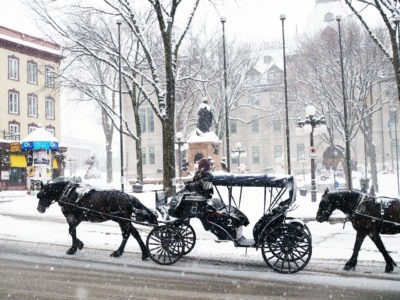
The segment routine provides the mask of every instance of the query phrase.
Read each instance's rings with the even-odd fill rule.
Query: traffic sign
[[[315,146],[311,146],[310,149],[310,157],[315,157],[316,155],[316,147]]]

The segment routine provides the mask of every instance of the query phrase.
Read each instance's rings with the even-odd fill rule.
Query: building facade
[[[39,127],[44,128],[55,136],[58,141],[61,137],[60,117],[60,95],[56,77],[62,60],[61,49],[58,45],[5,27],[0,26],[0,139],[7,141],[19,141]],[[21,168],[21,162],[14,166],[12,159],[9,166],[1,165],[2,169],[10,167],[9,171],[2,179],[3,185],[26,184],[21,178],[26,176],[26,166]]]

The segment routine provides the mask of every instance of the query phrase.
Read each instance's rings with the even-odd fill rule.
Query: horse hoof
[[[386,266],[385,271],[385,273],[392,273],[394,269],[393,266]]]
[[[147,254],[143,254],[142,256],[142,260],[147,260],[149,257],[149,255]]]
[[[349,265],[345,265],[343,269],[347,271],[350,271],[355,270],[355,266]]]
[[[80,250],[84,247],[84,243],[82,242],[81,241],[78,245],[78,249]]]
[[[74,255],[76,253],[76,249],[70,249],[65,253],[69,255]]]
[[[112,257],[119,257],[123,254],[116,251],[115,251],[109,255]]]

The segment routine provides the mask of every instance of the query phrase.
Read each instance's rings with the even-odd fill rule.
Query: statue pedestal
[[[188,147],[188,154],[189,172],[193,173],[196,171],[195,166],[196,162],[202,158],[211,158],[214,162],[214,170],[218,171],[222,170],[221,163],[220,146],[221,142],[218,138],[215,133],[211,132],[204,133],[199,135],[195,132],[187,139]]]

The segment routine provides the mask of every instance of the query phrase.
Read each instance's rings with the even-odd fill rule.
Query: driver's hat
[[[209,171],[210,169],[210,164],[207,158],[203,158],[199,160],[197,164],[198,164],[198,170],[201,171]]]

